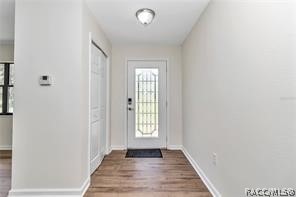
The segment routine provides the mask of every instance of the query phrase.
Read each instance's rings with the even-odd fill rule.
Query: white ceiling
[[[113,44],[167,44],[178,45],[182,44],[184,40],[191,30],[200,15],[205,8],[209,0],[86,0],[91,10],[95,16],[98,22],[102,27],[106,34]],[[14,38],[14,26],[15,0],[0,0],[0,43],[11,42]],[[153,22],[148,26],[144,26],[138,22],[135,16],[136,11],[141,8],[148,8],[152,9],[156,12],[156,16]]]
[[[89,7],[106,34],[113,44],[166,44],[181,45],[206,6],[209,0],[86,0]],[[142,8],[148,8],[152,9],[156,12],[156,16],[153,22],[148,26],[144,26],[138,22],[135,16],[136,11]]]
[[[0,0],[0,43],[4,43],[13,41],[14,39],[14,22],[15,4],[14,0]]]

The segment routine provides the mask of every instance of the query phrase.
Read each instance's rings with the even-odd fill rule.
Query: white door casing
[[[128,148],[166,148],[166,113],[167,108],[166,87],[167,89],[166,78],[167,62],[162,60],[158,61],[147,60],[149,61],[129,60],[127,64],[128,69],[127,96],[126,104],[127,108],[127,137],[127,141]]]

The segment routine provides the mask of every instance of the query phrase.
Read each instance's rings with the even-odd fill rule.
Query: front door
[[[166,75],[167,65],[166,61],[128,61],[128,96],[127,100],[128,118],[128,148],[162,148],[166,147]]]

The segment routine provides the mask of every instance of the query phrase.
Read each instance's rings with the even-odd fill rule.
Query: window
[[[13,97],[14,74],[14,64],[12,63],[0,63],[0,115],[12,115],[13,111],[14,100]]]
[[[136,138],[151,137],[158,137],[159,119],[159,115],[158,111],[159,105],[159,93],[158,82],[159,72],[158,68],[136,68],[136,82],[135,91],[136,99]]]

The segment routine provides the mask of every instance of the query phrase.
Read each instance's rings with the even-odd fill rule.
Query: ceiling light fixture
[[[145,25],[145,26],[150,24],[153,20],[155,16],[155,12],[153,10],[146,8],[142,8],[144,9],[140,9],[136,12],[136,16],[139,21],[144,25]]]

